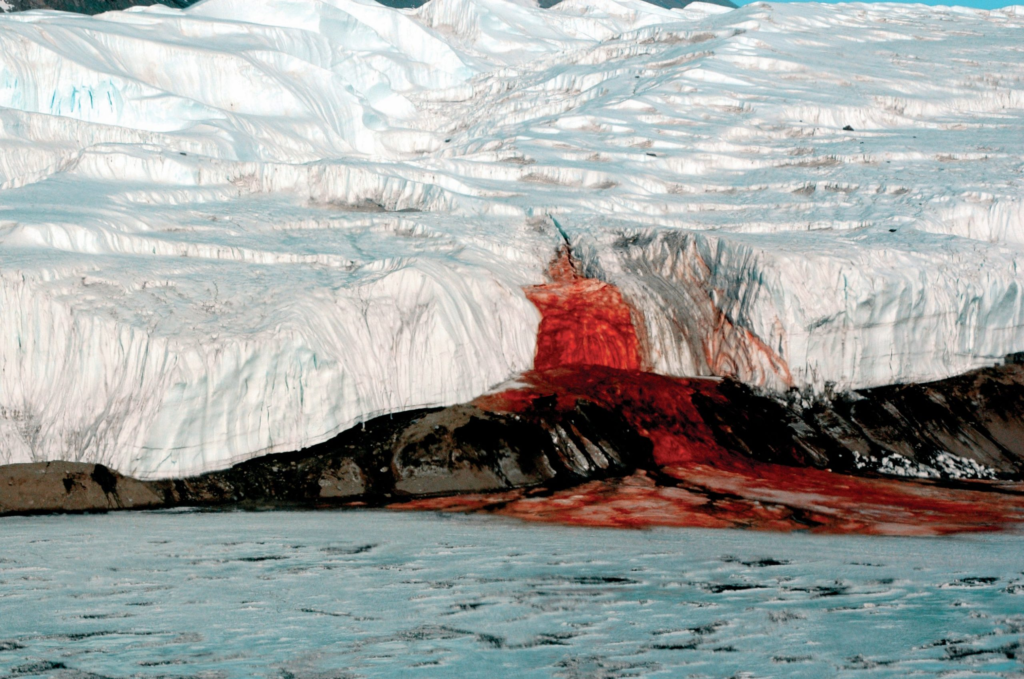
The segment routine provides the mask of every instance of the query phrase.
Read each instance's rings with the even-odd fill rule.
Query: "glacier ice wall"
[[[94,460],[146,478],[201,472],[262,453],[304,447],[379,413],[466,400],[532,366],[539,316],[523,289],[544,282],[548,263],[567,241],[586,274],[617,285],[630,305],[649,367],[673,375],[728,375],[773,388],[831,383],[847,388],[944,377],[1024,349],[1024,46],[1024,9],[981,10],[897,5],[755,4],[733,11],[698,3],[674,11],[634,0],[566,0],[549,10],[507,0],[434,0],[415,10],[389,9],[368,0],[205,0],[184,11],[158,6],[86,17],[46,11],[0,14],[0,463],[51,459]]]
[[[425,220],[340,218],[296,220],[294,204],[274,215],[276,205],[249,205],[252,215],[240,216],[238,203],[207,207],[200,219],[224,224],[213,244],[134,236],[75,233],[72,227],[15,227],[7,237],[42,260],[23,259],[21,271],[0,276],[0,327],[5,348],[0,386],[4,394],[2,443],[10,461],[62,457],[98,461],[145,476],[193,474],[249,457],[254,452],[292,450],[335,434],[369,417],[416,407],[464,401],[532,365],[538,313],[522,294],[523,284],[542,275],[512,254],[469,248],[452,235],[473,225],[449,222],[431,230]],[[189,215],[181,214],[173,226],[196,235]],[[64,261],[67,253],[89,253],[85,263]],[[39,254],[67,248],[61,255]]]

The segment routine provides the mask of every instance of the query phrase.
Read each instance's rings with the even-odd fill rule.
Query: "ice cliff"
[[[803,385],[861,387],[950,376],[1024,347],[1024,7],[990,11],[898,5],[753,5],[731,11],[703,3],[669,10],[635,0],[565,0],[550,10],[507,0],[432,0],[418,9],[391,9],[367,0],[204,0],[184,11],[157,6],[88,17],[48,11],[0,14],[0,463],[55,459],[98,462],[146,479],[217,469],[254,455],[308,446],[378,414],[467,400],[533,366],[540,315],[526,291],[548,281],[548,266],[567,243],[582,274],[616,287],[631,310],[646,368],[672,375],[728,375],[776,389]]]

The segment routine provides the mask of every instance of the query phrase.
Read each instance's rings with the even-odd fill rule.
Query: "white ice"
[[[358,512],[149,512],[67,517],[6,517],[0,525],[0,671],[6,677],[75,678],[291,677],[295,679],[505,677],[544,679],[739,677],[870,679],[1019,677],[1024,615],[1019,532],[923,539],[687,529],[607,530],[504,521],[497,517],[362,511]]]
[[[632,307],[652,369],[672,375],[728,375],[773,388],[833,383],[846,388],[946,377],[1024,348],[1024,7],[983,10],[901,5],[752,5],[732,11],[702,3],[671,11],[635,0],[566,0],[549,11],[506,0],[433,0],[418,10],[392,10],[368,0],[205,0],[183,12],[156,6],[90,17],[41,11],[0,15],[0,462],[60,459],[97,461],[147,479],[202,472],[259,454],[308,446],[379,413],[464,401],[531,367],[539,316],[522,289],[544,281],[547,265],[566,237],[587,273],[619,286]]]

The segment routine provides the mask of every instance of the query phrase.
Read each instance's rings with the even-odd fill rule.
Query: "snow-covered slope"
[[[1024,8],[984,11],[897,5],[753,5],[731,11],[702,3],[671,11],[636,0],[566,0],[549,10],[507,0],[433,0],[417,10],[394,10],[367,0],[205,0],[184,11],[157,6],[88,17],[51,12],[0,14],[0,463],[48,459],[94,460],[141,477],[175,476],[220,467],[252,455],[310,445],[377,413],[466,400],[532,366],[539,316],[523,289],[544,282],[546,267],[566,239],[587,274],[617,285],[631,305],[649,367],[666,374],[725,374],[770,387],[835,384],[856,387],[947,376],[1024,349]]]

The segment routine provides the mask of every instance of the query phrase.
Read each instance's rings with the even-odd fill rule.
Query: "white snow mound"
[[[380,413],[464,401],[531,367],[539,316],[522,289],[544,281],[547,265],[566,238],[588,274],[619,286],[631,306],[653,369],[671,375],[727,375],[774,388],[825,384],[853,387],[946,377],[1024,348],[1024,8],[987,11],[913,5],[754,4],[731,12],[703,3],[672,11],[635,0],[566,0],[548,11],[506,0],[433,0],[417,10],[392,10],[368,0],[206,0],[183,12],[157,6],[90,17],[42,11],[0,15],[0,463],[61,459],[97,461],[144,479],[198,473],[264,453],[306,447]]]

